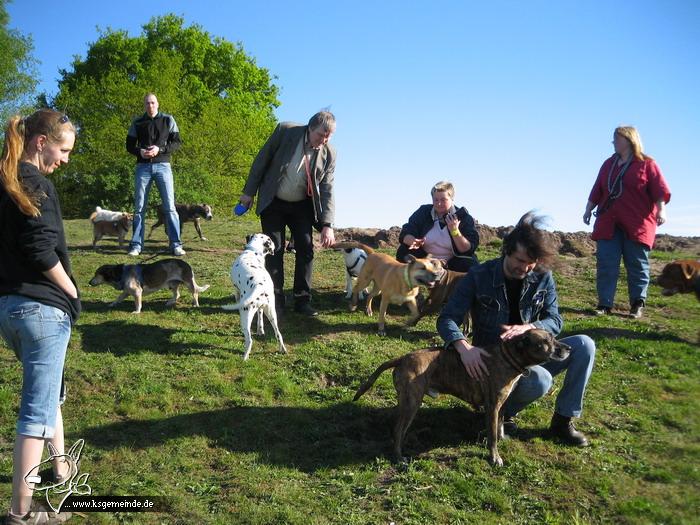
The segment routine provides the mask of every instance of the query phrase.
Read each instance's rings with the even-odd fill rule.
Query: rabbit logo
[[[87,483],[90,473],[80,474],[78,465],[84,444],[84,440],[80,439],[73,444],[66,454],[60,454],[51,443],[46,443],[50,457],[31,469],[24,479],[28,487],[33,482],[35,491],[44,491],[47,503],[54,512],[58,513],[66,499],[73,494],[84,496],[91,495],[92,489]],[[49,479],[43,480],[39,473],[44,466],[49,470],[55,460],[64,461],[69,467],[68,473],[59,479]]]

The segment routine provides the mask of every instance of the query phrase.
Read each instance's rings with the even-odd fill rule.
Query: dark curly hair
[[[542,226],[545,221],[545,217],[536,215],[532,210],[521,217],[517,224],[511,232],[506,235],[503,241],[502,249],[503,255],[509,256],[518,249],[518,245],[522,246],[530,258],[537,261],[539,266],[543,268],[548,268],[553,260],[556,252],[550,238]]]

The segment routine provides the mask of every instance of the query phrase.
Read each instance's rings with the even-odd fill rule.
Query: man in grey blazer
[[[307,126],[283,121],[278,125],[254,160],[239,202],[247,208],[251,208],[256,192],[258,196],[256,213],[260,215],[262,231],[272,239],[275,245],[275,253],[266,258],[266,267],[273,279],[277,311],[281,312],[285,306],[283,258],[286,236],[286,226],[290,229],[296,249],[293,291],[295,311],[308,316],[317,316],[317,311],[311,307],[311,281],[314,254],[312,228],[316,228],[321,234],[322,247],[331,247],[335,241],[333,229],[334,209],[333,185],[336,154],[335,148],[328,143],[337,126],[334,115],[327,111],[320,111],[311,117]]]

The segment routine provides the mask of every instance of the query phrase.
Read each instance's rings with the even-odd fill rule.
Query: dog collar
[[[414,287],[412,283],[411,282],[409,274],[409,268],[410,264],[406,264],[404,271],[404,277],[405,281],[409,288],[413,288]]]
[[[505,343],[503,343],[501,350],[503,355],[508,364],[520,372],[521,374],[526,372],[526,368],[521,365]]]
[[[348,272],[349,271],[355,268],[361,260],[365,260],[366,259],[366,255],[362,254],[360,254],[356,260],[351,266],[347,267]]]

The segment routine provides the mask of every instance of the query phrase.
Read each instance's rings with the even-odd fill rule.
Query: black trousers
[[[313,244],[313,229],[314,219],[313,204],[310,198],[297,202],[288,202],[276,198],[260,215],[263,233],[269,236],[275,244],[274,254],[266,257],[266,268],[272,277],[277,304],[284,305],[284,276],[283,257],[285,252],[286,228],[289,227],[295,246],[295,265],[293,289],[295,304],[302,304],[309,301],[311,297],[311,281],[314,255]]]
[[[468,272],[472,266],[478,263],[477,257],[475,256],[461,257],[452,257],[447,262],[447,268],[450,270],[460,272]],[[409,250],[407,245],[400,243],[396,256],[397,261],[402,262],[406,262],[405,259],[406,255],[410,254],[418,258],[424,258],[428,255],[422,247],[415,250]]]

